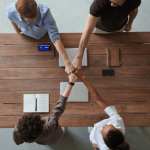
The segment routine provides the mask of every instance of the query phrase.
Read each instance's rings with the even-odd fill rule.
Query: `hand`
[[[77,69],[81,69],[82,67],[82,58],[77,58],[77,57],[73,60],[72,65]]]
[[[132,29],[132,25],[130,24],[126,24],[125,29],[123,29],[127,32],[128,32]]]
[[[67,77],[69,78],[69,82],[71,82],[75,83],[77,81],[78,77],[73,73],[72,73]]]
[[[69,74],[74,71],[75,71],[75,69],[72,65],[70,61],[69,63],[66,64],[65,71],[68,75]]]
[[[82,69],[81,71],[80,69],[75,72],[75,73],[81,80],[85,78],[84,73],[83,75]]]

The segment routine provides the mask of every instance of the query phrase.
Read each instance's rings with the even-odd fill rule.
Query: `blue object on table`
[[[50,45],[38,45],[38,50],[41,51],[50,51]]]

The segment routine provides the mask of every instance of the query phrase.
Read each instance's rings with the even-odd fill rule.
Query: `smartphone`
[[[113,76],[114,74],[114,70],[113,69],[109,69],[107,70],[102,70],[102,76]]]
[[[50,51],[51,47],[49,44],[45,44],[47,45],[38,45],[38,50],[41,51]]]

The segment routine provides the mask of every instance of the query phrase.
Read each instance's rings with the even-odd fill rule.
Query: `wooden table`
[[[149,126],[150,124],[150,32],[139,33],[119,33],[104,35],[99,35],[93,34],[90,39],[87,47],[88,51],[88,67],[83,67],[83,71],[85,75],[98,91],[102,98],[112,105],[116,106],[117,111],[123,118],[126,126]],[[18,120],[23,114],[23,94],[36,93],[46,93],[50,94],[50,114],[42,114],[43,117],[51,114],[55,105],[59,98],[60,88],[60,82],[64,82],[68,81],[67,75],[64,70],[64,68],[59,68],[58,61],[59,61],[57,52],[57,56],[53,56],[53,46],[51,52],[38,52],[38,44],[46,44],[50,43],[48,35],[45,36],[39,40],[28,37],[24,35],[10,34],[0,34],[0,128],[7,128],[14,127]],[[108,117],[90,95],[90,99],[89,103],[67,103],[66,109],[64,113],[60,118],[60,125],[69,127],[82,126],[93,126],[93,124],[103,119]],[[104,77],[100,74],[102,69],[108,69],[107,64],[106,47],[113,49],[120,48],[121,52],[121,60],[122,62],[121,67],[112,67],[115,71],[115,77]],[[60,35],[65,48],[78,48],[81,33],[64,33]],[[143,44],[148,42],[149,44]]]

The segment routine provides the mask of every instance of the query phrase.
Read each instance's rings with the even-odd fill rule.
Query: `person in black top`
[[[140,6],[141,2],[141,0],[94,0],[90,8],[90,12],[88,15],[86,24],[82,35],[80,41],[79,45],[78,52],[73,62],[72,61],[73,66],[77,69],[81,69],[82,67],[82,59],[84,51],[85,48],[87,44],[92,33],[107,33],[123,31],[123,29],[127,32],[128,32],[132,29],[132,25],[133,21],[137,15],[138,11],[138,7]],[[93,30],[95,27],[95,31],[99,31],[97,32],[93,32]]]

